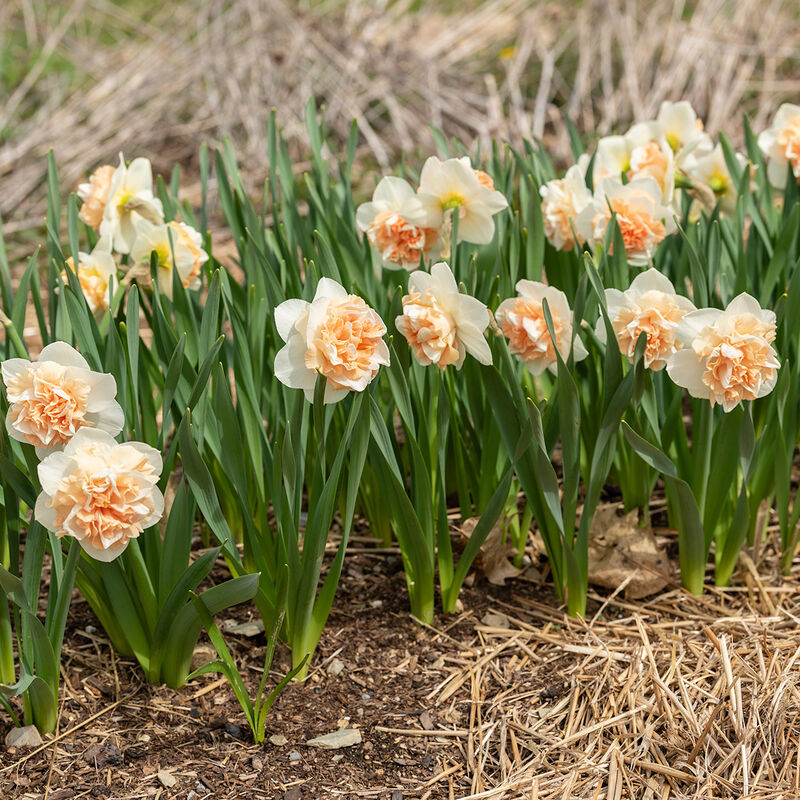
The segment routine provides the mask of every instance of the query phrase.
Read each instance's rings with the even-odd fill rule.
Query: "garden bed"
[[[587,622],[566,618],[549,585],[518,577],[499,587],[481,583],[462,592],[463,611],[438,616],[431,627],[412,621],[398,556],[354,542],[347,559],[338,598],[306,684],[293,683],[279,696],[267,724],[272,741],[255,747],[229,685],[211,675],[176,691],[148,686],[136,666],[116,655],[84,602],[73,602],[64,653],[61,714],[57,733],[39,751],[3,751],[0,787],[6,797],[59,800],[83,797],[344,798],[587,798],[796,797],[800,712],[797,623],[800,612],[795,575],[780,581],[777,561],[768,550],[753,567],[744,566],[736,587],[693,598],[678,587],[642,603],[591,593]],[[251,689],[263,661],[264,637],[228,634],[228,640]],[[307,747],[307,740],[341,728],[358,728],[363,743],[335,751]],[[256,618],[248,606],[239,606],[232,614],[240,623]],[[276,672],[287,669],[287,653],[278,652]]]

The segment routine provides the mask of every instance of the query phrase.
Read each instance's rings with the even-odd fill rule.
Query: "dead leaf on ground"
[[[622,516],[617,512],[621,508],[617,503],[597,507],[589,532],[589,552],[588,579],[591,584],[614,590],[630,577],[624,592],[626,599],[636,599],[657,593],[667,586],[671,578],[670,563],[665,553],[657,542],[650,525],[639,526],[638,509]]]
[[[510,560],[516,553],[516,548],[504,534],[503,526],[498,523],[493,528],[480,548],[472,566],[474,570],[485,576],[489,582],[495,585],[503,585],[506,579],[519,575],[522,570],[514,566]],[[459,544],[461,551],[465,547],[480,518],[474,517],[463,521],[459,533]]]

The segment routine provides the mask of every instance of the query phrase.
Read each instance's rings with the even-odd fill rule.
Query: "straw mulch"
[[[459,744],[471,782],[469,798],[609,798],[786,798],[800,796],[800,639],[797,634],[799,607],[796,584],[772,587],[751,575],[746,589],[717,591],[704,598],[691,598],[678,589],[644,604],[615,601],[586,624],[565,619],[551,607],[535,602],[497,604],[494,610],[506,616],[509,627],[477,626],[478,642],[463,651],[463,664],[431,692],[439,703],[471,703],[470,725]]]

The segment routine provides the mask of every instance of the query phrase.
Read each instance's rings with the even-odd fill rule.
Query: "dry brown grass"
[[[7,233],[35,226],[41,220],[46,151],[54,147],[65,187],[73,188],[89,169],[119,153],[150,155],[158,169],[167,172],[176,161],[190,163],[200,143],[231,136],[254,187],[262,181],[266,171],[265,122],[273,106],[299,158],[304,148],[303,106],[310,95],[323,104],[333,143],[344,139],[354,118],[360,130],[362,161],[390,168],[399,150],[432,150],[429,122],[472,145],[496,137],[514,142],[532,134],[543,138],[562,159],[568,156],[563,116],[565,109],[585,132],[607,133],[655,113],[662,99],[690,98],[712,132],[724,128],[738,138],[740,113],[749,112],[756,128],[764,125],[779,103],[800,89],[796,0],[674,0],[587,0],[583,3],[516,0],[458,3],[368,2],[364,0],[327,0],[315,3],[284,0],[187,0],[170,4],[142,3],[143,18],[106,0],[74,0],[68,7],[31,0],[0,3],[0,37],[14,31],[39,52],[0,110],[0,128],[8,131],[0,143],[0,211],[8,221]],[[78,74],[70,80],[47,65],[50,53],[73,63]]]
[[[476,625],[477,641],[462,649],[461,661],[429,695],[439,709],[468,704],[471,723],[458,740],[471,791],[457,796],[464,800],[585,800],[632,798],[639,800],[748,798],[761,800],[800,797],[800,689],[797,584],[775,585],[774,574],[762,581],[755,567],[745,575],[747,586],[693,598],[680,589],[640,604],[594,597],[602,606],[589,622],[570,620],[548,605],[518,596],[511,603],[495,601],[493,610],[503,626]]]

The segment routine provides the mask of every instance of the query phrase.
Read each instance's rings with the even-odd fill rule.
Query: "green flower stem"
[[[704,519],[707,492],[707,488],[712,460],[712,449],[714,422],[714,409],[709,402],[700,401],[697,423],[692,433],[692,451],[695,469],[694,479],[692,483],[692,490],[697,502],[701,519]]]
[[[10,608],[7,600],[3,599],[0,609],[0,683],[11,684],[15,681],[15,671],[13,645],[13,633]]]
[[[156,606],[156,596],[154,587],[148,571],[138,542],[134,539],[129,544],[126,550],[127,562],[138,595],[137,599],[141,606],[145,616],[143,621],[151,637],[155,630],[158,618],[158,612]],[[149,675],[149,680],[159,682],[159,675]]]

